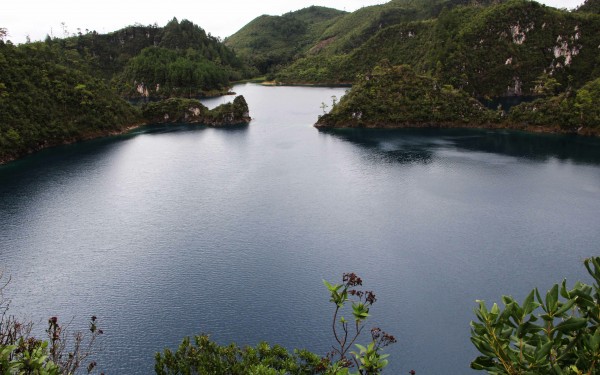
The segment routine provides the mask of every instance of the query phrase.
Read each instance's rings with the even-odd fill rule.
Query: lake
[[[74,328],[86,328],[89,316],[97,315],[104,332],[97,367],[108,374],[152,374],[155,352],[178,345],[183,337],[207,332],[219,343],[255,344],[262,340],[325,354],[333,342],[330,326],[333,309],[322,281],[341,282],[342,272],[356,272],[377,296],[369,326],[377,325],[397,337],[398,343],[385,349],[391,356],[387,374],[402,374],[414,369],[417,374],[473,374],[468,365],[477,355],[469,340],[475,299],[498,303],[504,293],[522,300],[534,286],[544,291],[566,277],[570,286],[577,280],[590,282],[581,261],[600,252],[600,140],[589,138],[476,130],[341,130],[321,132],[312,127],[325,103],[331,106],[332,96],[342,97],[345,88],[272,87],[244,84],[233,88],[247,99],[253,120],[249,125],[226,129],[184,125],[154,125],[126,135],[55,148],[0,167],[0,265],[12,279],[4,294],[12,300],[10,312],[35,321],[38,333],[44,331],[49,316],[58,316]],[[205,100],[210,107],[234,97]]]

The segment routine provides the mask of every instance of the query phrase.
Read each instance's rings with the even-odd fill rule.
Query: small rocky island
[[[214,127],[222,127],[249,123],[251,119],[249,115],[249,111],[247,103],[244,97],[240,95],[234,98],[233,102],[222,104],[211,110],[202,104],[199,100],[182,98],[171,98],[157,102],[146,103],[142,108],[142,114],[145,120],[149,123],[190,123],[201,124]]]

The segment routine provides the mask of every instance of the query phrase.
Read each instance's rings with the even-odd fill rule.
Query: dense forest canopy
[[[461,90],[456,89],[449,85],[442,85],[436,80],[430,77],[419,75],[408,65],[394,66],[385,64],[376,67],[371,73],[361,77],[349,93],[342,98],[339,103],[334,103],[331,112],[322,116],[317,124],[320,127],[389,127],[456,124],[472,125],[493,121],[495,117],[495,113],[487,109],[479,102]]]
[[[353,83],[358,74],[367,74],[383,59],[395,65],[409,64],[419,73],[434,76],[444,84],[450,84],[478,98],[505,96],[534,96],[536,83],[544,73],[557,80],[562,91],[579,88],[591,80],[600,77],[600,57],[598,53],[600,42],[600,16],[594,11],[597,0],[589,0],[575,12],[552,8],[533,1],[519,0],[492,1],[434,0],[394,0],[385,4],[362,8],[352,13],[339,14],[318,22],[319,26],[312,34],[304,33],[303,43],[291,42],[287,57],[274,60],[266,46],[276,46],[276,41],[286,39],[275,24],[301,24],[300,11],[277,17],[269,16],[269,23],[264,16],[255,20],[225,41],[230,46],[253,58],[246,60],[263,73],[270,73],[270,77],[282,83]],[[265,59],[276,62],[267,66],[256,63]]]
[[[6,29],[0,29],[0,163],[50,146],[121,132],[129,127],[146,121],[140,110],[124,99],[143,98],[147,100],[174,97],[196,97],[227,92],[231,81],[247,77],[248,71],[231,49],[190,21],[173,19],[164,27],[135,25],[107,34],[87,30],[65,38],[48,38],[43,42],[27,43],[16,46],[4,40],[7,34]]]
[[[410,127],[471,127],[512,128],[531,131],[545,131],[576,133],[590,135],[600,135],[600,110],[597,105],[600,101],[600,77],[589,82],[579,89],[555,94],[558,89],[557,81],[547,77],[539,82],[539,98],[534,101],[522,103],[512,108],[508,114],[500,107],[494,110],[485,107],[463,90],[454,87],[429,76],[417,74],[409,65],[393,66],[388,62],[384,62],[367,75],[361,76],[349,92],[338,103],[334,102],[330,112],[320,117],[316,125],[318,128],[359,127],[397,128]]]
[[[80,139],[85,139],[119,130],[140,120],[137,109],[116,95],[102,79],[89,74],[89,67],[78,53],[67,53],[59,47],[41,42],[17,46],[0,41],[0,160],[8,159],[12,156],[31,152],[48,146]]]
[[[598,0],[586,0],[581,6],[577,8],[577,12],[584,12],[591,13],[600,14],[600,1]]]
[[[225,39],[225,44],[235,50],[239,57],[255,68],[255,74],[266,74],[274,72],[295,60],[320,37],[324,30],[339,18],[348,13],[339,10],[323,7],[313,6],[293,12],[289,12],[281,16],[273,16],[263,15],[253,20],[233,35]]]

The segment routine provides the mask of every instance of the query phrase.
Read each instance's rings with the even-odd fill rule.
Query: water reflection
[[[417,134],[403,132],[401,136],[396,130],[374,129],[335,129],[333,130],[318,130],[322,133],[331,135],[369,150],[369,158],[381,162],[405,164],[419,163],[420,164],[426,164],[432,161],[433,154],[432,150],[439,139],[424,137]]]
[[[179,123],[175,123],[173,124],[153,124],[142,127],[128,134],[129,136],[143,134],[159,134],[179,132],[188,132],[193,131],[193,132],[205,130],[210,128],[225,132],[244,132],[248,129],[249,123],[244,123],[220,127],[210,127],[201,124]]]
[[[474,129],[334,129],[320,131],[368,149],[374,154],[380,156],[382,160],[403,163],[429,163],[436,151],[449,148],[497,154],[540,161],[544,161],[552,158],[582,164],[600,164],[600,140],[595,138],[572,135],[535,134],[513,131],[498,130],[494,131]]]

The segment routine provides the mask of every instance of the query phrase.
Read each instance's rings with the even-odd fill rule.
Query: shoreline
[[[546,134],[569,135],[574,135],[586,137],[600,137],[600,129],[581,128],[575,131],[560,128],[558,125],[549,126],[516,124],[504,123],[494,124],[490,123],[486,124],[458,123],[424,123],[420,124],[410,123],[403,124],[391,123],[379,123],[363,124],[356,126],[344,126],[319,124],[318,122],[312,125],[320,131],[339,129],[432,129],[470,129],[493,130],[503,130],[520,131],[535,134]]]
[[[107,132],[86,134],[78,137],[69,138],[54,142],[47,141],[37,147],[26,152],[1,158],[0,159],[0,166],[6,165],[10,163],[27,157],[49,148],[74,144],[107,137],[112,137],[122,135],[144,126],[149,125],[149,123],[143,122],[126,126],[120,130],[112,130]]]
[[[241,96],[245,110],[245,115],[239,118],[227,118],[223,117],[220,121],[204,114],[202,117],[192,116],[189,120],[186,112],[185,118],[177,118],[173,117],[171,121],[161,116],[160,119],[155,119],[141,115],[137,117],[136,122],[124,125],[117,129],[113,129],[102,131],[96,131],[84,133],[75,136],[62,139],[52,140],[45,140],[39,141],[37,145],[32,146],[28,149],[9,155],[0,158],[0,166],[10,163],[49,148],[60,146],[73,144],[101,138],[118,136],[129,133],[139,128],[152,124],[167,124],[180,122],[216,128],[222,128],[230,126],[237,126],[250,123],[252,119],[249,115],[247,105]],[[236,95],[229,90],[227,95]],[[203,106],[196,98],[194,101]],[[234,107],[238,97],[233,102]],[[209,115],[212,110],[208,110]]]
[[[35,149],[31,149],[24,153],[6,157],[0,159],[0,167],[10,163],[27,157],[49,148],[70,145],[102,138],[114,137],[126,134],[143,127],[154,124],[172,124],[169,122],[141,122],[126,126],[120,130],[113,130],[103,133],[98,133],[88,134],[55,142],[45,142]],[[248,125],[252,119],[248,117],[246,122],[238,122],[230,124],[197,122],[188,122],[189,124],[196,125],[205,126],[213,128],[224,128],[230,126]]]
[[[270,87],[281,87],[279,86],[299,87],[352,87],[352,82],[342,83],[321,83],[299,82],[290,82],[268,81],[263,81],[261,82],[256,82],[260,85]]]

